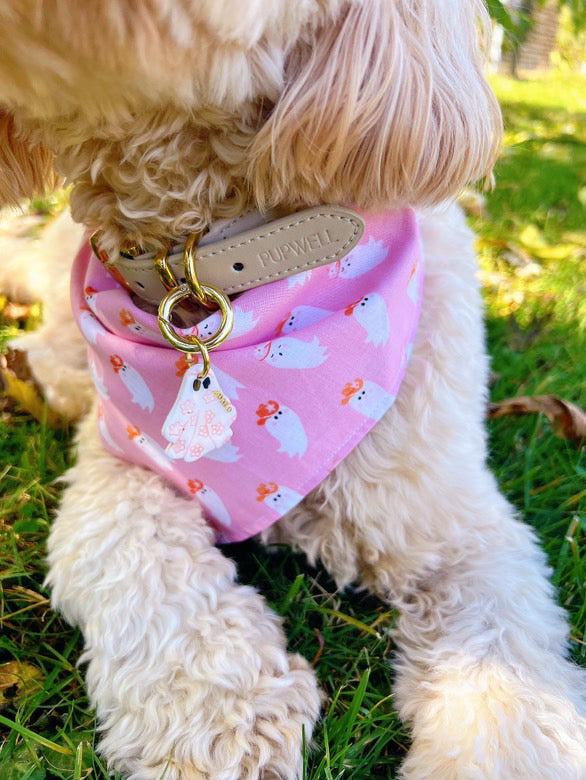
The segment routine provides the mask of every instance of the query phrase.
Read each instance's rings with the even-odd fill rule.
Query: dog
[[[567,624],[555,600],[543,552],[502,496],[486,466],[485,403],[488,370],[472,236],[452,198],[468,183],[489,175],[500,145],[500,113],[482,71],[487,14],[478,0],[156,0],[44,1],[34,4],[5,0],[0,5],[0,200],[13,204],[63,177],[72,183],[71,210],[75,222],[99,234],[99,249],[108,259],[135,246],[165,260],[169,244],[254,211],[266,216],[274,209],[286,219],[309,208],[344,207],[370,217],[416,207],[425,263],[423,300],[412,351],[399,388],[363,438],[306,495],[298,494],[278,522],[261,530],[263,542],[289,544],[325,566],[340,588],[356,582],[399,610],[394,698],[401,717],[411,727],[412,745],[400,771],[403,778],[543,778],[573,780],[586,777],[585,675],[567,660]],[[73,418],[88,410],[77,433],[77,463],[65,476],[66,486],[48,543],[53,605],[84,632],[88,690],[102,726],[101,750],[111,768],[137,780],[299,778],[302,748],[318,717],[320,698],[314,672],[301,656],[288,654],[280,621],[254,589],[237,584],[234,564],[215,546],[216,534],[204,516],[201,479],[187,496],[151,470],[115,456],[98,433],[98,410],[83,341],[66,301],[67,272],[82,232],[66,215],[51,226],[38,251],[45,270],[36,272],[21,258],[3,258],[3,288],[20,295],[26,277],[48,302],[43,328],[18,340],[53,408]],[[254,421],[269,453],[277,450],[267,422],[277,403],[269,393]],[[347,412],[361,376],[349,374],[340,397]],[[121,328],[143,315],[126,305]],[[283,438],[295,461],[304,445]],[[259,494],[262,500],[280,488],[267,480]],[[128,432],[132,442],[141,436],[137,425]],[[220,350],[209,358],[221,366]]]

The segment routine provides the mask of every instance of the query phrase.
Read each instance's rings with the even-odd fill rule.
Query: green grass
[[[494,83],[502,102],[507,132],[507,149],[496,170],[497,188],[487,196],[486,215],[470,218],[479,235],[478,245],[486,295],[489,346],[495,378],[492,390],[494,400],[512,395],[552,392],[585,406],[586,253],[585,212],[586,140],[583,136],[586,81],[565,75],[522,84],[498,77]],[[0,693],[0,779],[5,780],[35,780],[109,777],[93,749],[95,743],[94,722],[76,662],[82,646],[81,637],[49,609],[43,584],[45,538],[60,490],[55,480],[70,464],[70,431],[55,431],[30,419],[7,400],[0,404],[0,584],[2,591],[0,662],[21,661],[25,675],[33,677],[27,687],[14,685]],[[306,780],[392,778],[409,744],[393,710],[390,630],[396,616],[374,598],[352,593],[338,594],[324,571],[310,569],[302,559],[283,549],[271,556],[251,542],[233,547],[230,552],[238,561],[241,581],[255,583],[285,620],[291,648],[317,661],[316,668],[328,699],[313,751],[307,759]],[[586,665],[585,528],[584,520],[586,460],[578,447],[554,437],[547,420],[532,416],[491,421],[491,464],[506,495],[536,529],[549,556],[561,602],[569,609],[573,626],[572,651],[577,661]],[[35,210],[49,212],[60,205],[57,200],[34,203]]]

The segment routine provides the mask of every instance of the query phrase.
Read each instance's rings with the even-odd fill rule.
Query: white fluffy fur
[[[236,0],[40,1],[31,15],[21,0],[0,3],[0,99],[8,110],[0,129],[8,140],[0,157],[0,199],[14,200],[50,176],[50,156],[75,183],[72,201],[76,219],[104,230],[108,249],[128,238],[154,246],[212,220],[276,200],[290,211],[303,202],[348,201],[373,209],[393,203],[433,203],[491,167],[498,139],[498,117],[483,75],[474,33],[478,0],[379,0]],[[417,343],[395,405],[349,457],[289,515],[263,535],[265,542],[288,542],[324,564],[341,587],[356,581],[399,609],[395,695],[400,714],[412,727],[413,744],[400,774],[413,780],[583,780],[586,776],[585,677],[567,658],[567,625],[554,599],[543,552],[500,494],[486,466],[485,411],[487,367],[472,235],[455,205],[420,214],[426,260],[425,300]],[[65,476],[67,487],[48,542],[53,605],[85,632],[88,686],[102,730],[101,748],[111,768],[134,780],[237,780],[297,780],[303,728],[308,740],[320,706],[314,673],[303,659],[287,654],[280,622],[253,589],[236,585],[234,565],[217,550],[195,502],[177,496],[158,476],[115,459],[102,449],[92,411],[78,432],[79,463]],[[91,405],[83,344],[70,315],[64,264],[74,256],[79,232],[64,215],[41,240],[34,267],[28,250],[1,243],[0,286],[21,298],[24,285],[46,300],[44,328],[19,340],[52,405],[74,418]]]
[[[73,322],[67,281],[71,265],[71,252],[83,240],[83,227],[73,222],[67,209],[46,228],[41,238],[33,240],[16,235],[17,211],[11,217],[5,211],[3,221],[5,232],[0,234],[0,247],[2,292],[20,301],[43,300],[43,324],[35,331],[27,332],[12,340],[11,347],[27,353],[30,364],[34,366],[34,376],[43,389],[47,402],[58,414],[77,421],[87,410],[96,391],[88,374],[86,349]]]
[[[92,412],[80,428],[78,464],[66,475],[68,484],[49,543],[50,583],[54,602],[69,620],[83,628],[88,690],[98,710],[104,737],[100,746],[112,765],[135,780],[159,780],[169,760],[168,778],[254,779],[262,772],[264,777],[296,777],[300,768],[302,727],[309,737],[320,706],[315,677],[302,657],[288,655],[280,621],[252,588],[235,585],[235,566],[213,546],[213,534],[193,501],[179,497],[156,476],[140,468],[124,464],[104,451],[96,434],[96,419]]]
[[[583,672],[566,660],[567,628],[563,613],[555,604],[543,553],[500,494],[485,464],[484,408],[487,361],[483,346],[482,314],[471,235],[459,210],[453,206],[420,216],[427,270],[422,320],[415,350],[395,405],[377,427],[315,492],[263,536],[265,542],[287,542],[305,551],[311,561],[321,560],[341,587],[356,580],[402,611],[395,638],[400,648],[395,693],[401,716],[412,725],[413,745],[402,771],[403,778],[443,780],[461,778],[581,780],[586,766],[585,680]],[[302,724],[308,736],[320,708],[314,675],[301,658],[288,656],[279,622],[252,589],[234,584],[234,567],[213,545],[212,536],[193,502],[177,496],[158,476],[116,460],[102,449],[92,413],[79,429],[79,464],[66,475],[68,486],[50,537],[50,575],[54,605],[85,632],[89,690],[98,711],[104,736],[100,745],[112,765],[134,780],[158,779],[171,756],[167,776],[172,779],[298,778]],[[72,236],[63,217],[64,249]],[[68,397],[72,410],[79,403],[75,389]],[[82,345],[72,320],[69,337]]]

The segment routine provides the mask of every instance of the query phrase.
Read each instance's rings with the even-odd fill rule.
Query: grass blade
[[[44,747],[66,755],[71,755],[72,751],[68,748],[57,744],[39,735],[25,727],[1,715],[0,716],[0,724],[12,729],[23,737],[33,740],[38,744]]]
[[[333,616],[353,626],[361,631],[363,631],[381,640],[381,635],[369,625],[359,620],[337,610],[324,607],[317,607],[317,611],[321,613]]]

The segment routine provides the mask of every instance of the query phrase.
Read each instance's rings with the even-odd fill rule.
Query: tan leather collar
[[[210,231],[200,242],[197,249],[197,274],[200,282],[218,288],[228,295],[234,294],[338,260],[348,254],[356,245],[363,234],[364,223],[361,217],[350,209],[336,206],[325,206],[308,209],[267,223],[258,224],[263,219],[258,213],[252,212],[236,220],[215,223]],[[166,292],[155,269],[153,252],[130,258],[121,254],[114,258],[101,257],[108,269],[131,290],[148,303],[157,305]],[[169,263],[179,281],[183,276],[183,245],[175,245],[168,256]]]

